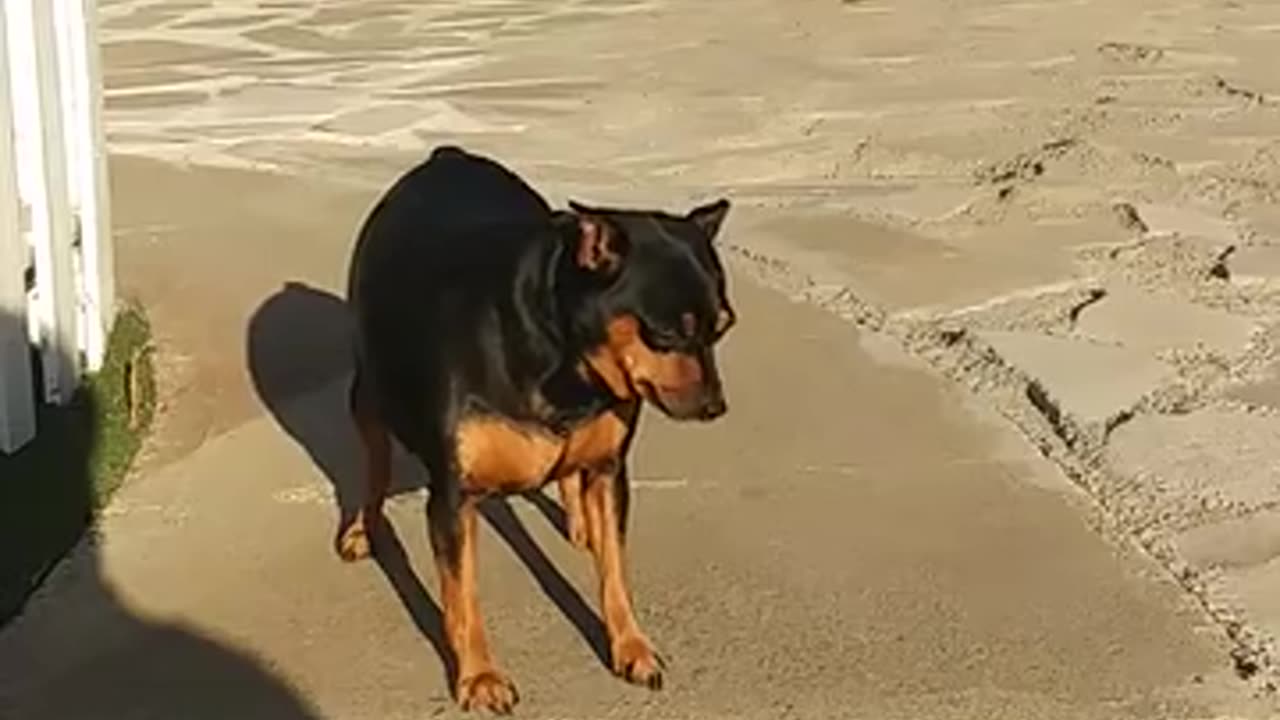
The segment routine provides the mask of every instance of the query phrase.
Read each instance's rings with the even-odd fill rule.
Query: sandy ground
[[[495,509],[482,563],[485,606],[498,650],[522,687],[527,717],[1173,718],[1266,717],[1272,712],[1280,578],[1280,209],[1280,77],[1274,72],[1280,5],[1268,2],[739,0],[720,9],[689,1],[103,0],[109,131],[123,285],[149,305],[157,328],[165,405],[149,455],[91,543],[62,568],[23,619],[0,635],[0,717],[420,717],[451,712],[435,651],[433,579],[411,467],[392,511],[399,539],[379,565],[340,566],[329,553],[334,497],[350,492],[355,458],[341,405],[342,353],[335,304],[351,234],[377,190],[437,142],[456,142],[502,157],[553,198],[679,207],[723,193],[737,201],[726,235],[743,322],[726,351],[733,412],[721,425],[691,431],[653,421],[642,439],[633,569],[643,620],[675,661],[669,690],[653,697],[613,682],[596,659],[591,577],[534,504]]]

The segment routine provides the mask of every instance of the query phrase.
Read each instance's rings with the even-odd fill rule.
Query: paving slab
[[[1280,278],[1280,245],[1255,245],[1241,248],[1230,255],[1227,263],[1232,279],[1241,278],[1273,280]]]
[[[1178,535],[1175,542],[1180,554],[1196,569],[1213,580],[1215,601],[1250,619],[1252,629],[1274,638],[1280,631],[1280,608],[1276,607],[1275,598],[1280,586],[1280,513],[1271,507],[1236,517],[1195,527]]]
[[[1250,619],[1251,627],[1269,637],[1280,637],[1280,611],[1276,607],[1274,599],[1280,591],[1280,562],[1272,561],[1223,571],[1215,578],[1219,596],[1223,602],[1229,603]]]
[[[1031,331],[997,331],[985,330],[978,333],[1005,361],[1033,378],[1066,415],[1085,425],[1101,427],[1120,413],[1129,409],[1145,395],[1172,377],[1172,369],[1144,350],[1102,343],[1082,338],[1046,335]]]
[[[850,212],[807,208],[796,210],[749,207],[733,219],[744,244],[754,251],[777,253],[819,282],[841,284],[855,289],[861,298],[891,312],[907,312],[923,308],[960,307],[1031,286],[1056,282],[1072,277],[1073,270],[1068,256],[1034,228],[1026,228],[1018,243],[1009,243],[998,248],[942,239],[917,230],[870,221]],[[862,202],[878,208],[897,193],[869,187]]]
[[[1280,411],[1280,363],[1273,363],[1261,370],[1258,377],[1237,385],[1232,386],[1223,393],[1225,397],[1251,405]]]
[[[1210,212],[1206,209],[1158,204],[1140,204],[1136,208],[1140,217],[1147,228],[1147,234],[1151,236],[1161,236],[1172,235],[1197,238],[1227,245],[1237,241],[1237,231],[1234,223]]]
[[[1280,243],[1280,208],[1273,203],[1264,202],[1251,204],[1241,207],[1238,213],[1244,224],[1259,241],[1265,243]]]
[[[1269,508],[1280,489],[1280,453],[1280,418],[1265,413],[1250,413],[1213,407],[1182,415],[1145,415],[1128,422],[1113,433],[1107,452],[1112,467],[1124,481],[1126,505],[1137,509],[1154,524],[1176,531],[1238,517]]]
[[[1171,294],[1154,294],[1123,286],[1107,287],[1106,296],[1084,308],[1079,314],[1075,326],[1076,333],[1091,339],[1154,353],[1175,349],[1206,349],[1231,358],[1244,349],[1257,328],[1255,320],[1196,304]]]
[[[1245,515],[1195,527],[1178,534],[1176,541],[1181,556],[1189,562],[1202,569],[1238,569],[1263,565],[1280,556],[1280,511],[1273,509],[1262,509]]]

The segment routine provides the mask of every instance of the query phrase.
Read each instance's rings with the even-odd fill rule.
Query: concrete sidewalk
[[[103,0],[108,124],[122,288],[148,305],[156,331],[163,407],[146,455],[92,542],[58,572],[21,620],[0,633],[0,718],[402,718],[452,714],[437,653],[433,579],[415,474],[406,466],[391,513],[398,537],[377,565],[341,566],[330,551],[336,503],[350,498],[355,460],[341,399],[345,352],[336,303],[353,232],[381,188],[436,143],[457,142],[504,159],[553,199],[679,207],[723,193],[736,201],[725,236],[743,321],[727,347],[730,418],[698,430],[648,421],[639,450],[633,569],[641,619],[672,662],[669,689],[655,696],[620,685],[599,664],[589,565],[555,535],[553,505],[513,501],[483,538],[483,601],[496,649],[523,692],[525,717],[966,718],[1194,718],[1274,716],[1274,701],[1248,698],[1276,683],[1280,435],[1280,212],[1275,2],[1138,1],[736,0],[730,13],[686,0],[246,0]]]
[[[517,499],[483,538],[482,591],[496,650],[520,685],[523,717],[800,718],[1211,718],[1237,708],[1218,633],[1151,565],[1107,543],[1089,527],[1087,502],[1013,433],[887,345],[818,310],[795,304],[739,278],[733,286],[743,321],[728,342],[724,364],[734,411],[722,424],[679,429],[650,416],[639,442],[632,565],[641,618],[672,662],[668,691],[654,695],[615,681],[601,664],[590,568],[535,506]],[[331,551],[336,495],[352,482],[358,456],[343,408],[342,357],[309,351],[342,327],[331,296],[323,289],[294,287],[268,299],[250,318],[248,364],[275,415],[245,421],[126,487],[113,505],[95,543],[58,572],[27,614],[0,636],[0,704],[12,718],[238,717],[417,718],[452,712],[439,658],[434,576],[423,525],[422,498],[410,465],[389,511],[399,540],[386,545],[380,564],[342,565]],[[231,254],[283,233],[304,218],[281,217],[273,227],[256,219],[222,247]],[[314,240],[313,252],[337,262],[342,246],[338,233]],[[246,194],[209,215],[237,216]],[[181,193],[183,183],[157,175],[154,186]],[[213,334],[196,304],[185,306]],[[224,287],[227,299],[254,294]]]
[[[632,566],[642,619],[673,662],[668,690],[655,696],[620,684],[602,667],[589,564],[555,534],[544,513],[519,500],[483,539],[482,588],[495,646],[522,689],[526,717],[1210,718],[1234,709],[1242,690],[1228,672],[1221,635],[1154,567],[1101,539],[1089,526],[1089,504],[1011,430],[913,363],[887,340],[864,335],[833,316],[762,289],[738,276],[733,289],[743,320],[727,344],[724,363],[734,411],[710,428],[676,428],[650,417],[639,441]],[[414,468],[404,465],[390,514],[398,535],[378,564],[342,565],[330,550],[338,499],[356,482],[357,454],[343,403],[342,319],[334,296],[323,285],[269,285],[271,257],[281,278],[293,276],[288,257],[326,268],[341,268],[348,241],[344,226],[367,195],[330,189],[311,201],[293,178],[170,168],[121,160],[115,163],[122,197],[148,197],[144,208],[121,204],[126,224],[183,227],[169,238],[221,243],[206,261],[158,266],[152,297],[163,344],[197,349],[195,382],[169,414],[205,417],[213,431],[174,461],[158,454],[114,502],[94,543],[55,576],[27,614],[0,635],[0,706],[13,718],[237,717],[418,718],[451,709],[439,656],[433,575]],[[218,257],[243,268],[242,283],[231,287]],[[159,440],[183,435],[188,424],[161,426]],[[163,248],[147,248],[140,256],[163,263]],[[187,403],[188,392],[214,399],[208,406]]]

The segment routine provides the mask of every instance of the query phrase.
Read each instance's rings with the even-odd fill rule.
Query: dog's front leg
[[[476,565],[476,498],[461,496],[457,491],[432,491],[428,504],[429,530],[440,581],[445,630],[448,642],[457,662],[455,697],[464,710],[485,709],[500,714],[509,714],[518,701],[518,694],[512,681],[496,667],[491,657],[477,598]]]
[[[576,471],[559,478],[558,483],[562,507],[564,511],[566,520],[566,531],[571,544],[582,551],[588,548],[586,522],[582,505],[582,486],[581,473]]]
[[[629,489],[625,465],[619,464],[615,472],[587,474],[584,507],[586,519],[588,542],[594,558],[600,586],[601,604],[611,647],[612,667],[615,673],[633,683],[644,685],[656,690],[662,687],[662,662],[648,639],[640,629],[635,617],[627,581],[624,552],[627,514],[629,503]]]

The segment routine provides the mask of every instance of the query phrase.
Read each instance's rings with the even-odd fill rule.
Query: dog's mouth
[[[714,420],[723,415],[727,409],[723,398],[717,397],[709,399],[700,391],[691,392],[687,390],[665,389],[645,380],[636,382],[638,394],[657,408],[665,415],[673,419],[685,421],[692,420],[707,422]]]
[[[654,384],[646,380],[641,380],[636,383],[638,394],[656,407],[662,412],[667,415],[672,415],[671,409],[663,399],[663,395]]]

